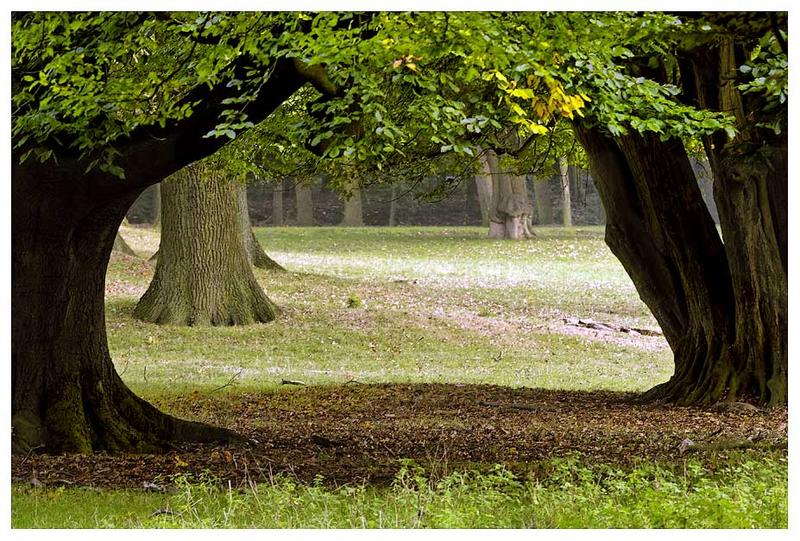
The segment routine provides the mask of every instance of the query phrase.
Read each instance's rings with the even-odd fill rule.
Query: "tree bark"
[[[162,194],[164,201],[161,244],[154,277],[147,291],[134,309],[134,316],[139,320],[161,324],[195,325],[238,325],[272,321],[277,315],[277,308],[266,296],[257,282],[250,266],[242,232],[240,195],[241,185],[224,177],[218,172],[199,164],[192,164],[163,183]]]
[[[684,100],[700,108],[726,112],[735,118],[738,134],[730,140],[723,130],[703,138],[714,179],[714,195],[724,242],[719,238],[681,141],[633,134],[612,140],[597,130],[577,125],[576,134],[587,152],[608,217],[605,239],[620,259],[643,298],[661,325],[675,356],[675,372],[669,381],[650,390],[644,397],[685,404],[709,404],[720,400],[751,401],[768,405],[787,404],[788,316],[788,148],[786,128],[787,104],[766,107],[761,94],[741,94],[737,87],[738,66],[746,63],[760,35],[747,36],[739,24],[678,58]],[[752,27],[773,29],[768,14],[750,13]],[[722,27],[740,23],[723,14],[716,22]],[[784,123],[779,133],[763,126]]]
[[[161,184],[159,183],[154,185],[153,192],[153,198],[154,216],[152,224],[153,228],[159,228],[161,223]]]
[[[344,200],[344,214],[339,226],[354,227],[364,227],[361,191],[356,181],[350,181],[350,191]]]
[[[785,322],[778,307],[785,304],[785,282],[771,265],[760,265],[761,277],[749,273],[750,280],[742,282],[740,268],[755,263],[745,254],[755,248],[751,245],[740,246],[742,231],[751,229],[755,216],[746,214],[722,244],[706,207],[681,142],[674,140],[663,142],[654,136],[628,135],[614,141],[595,131],[577,127],[576,134],[586,150],[598,179],[598,187],[607,215],[606,242],[625,267],[641,297],[656,317],[674,354],[675,372],[669,381],[650,390],[644,397],[684,404],[708,404],[725,399],[751,399],[762,403],[785,404],[785,343],[781,344]],[[756,303],[753,298],[755,280],[772,286],[755,288],[766,296]]]
[[[280,181],[274,185],[272,201],[273,226],[280,227],[284,225],[283,197],[284,193],[284,182]]]
[[[534,178],[533,181],[535,201],[538,219],[538,223],[542,225],[551,224],[554,222],[552,201],[550,191],[550,186],[548,181]]]
[[[255,267],[267,270],[275,270],[286,271],[282,266],[267,255],[256,238],[250,222],[247,194],[247,185],[239,183],[237,187],[237,198],[239,222],[241,234],[247,259]]]
[[[388,223],[388,227],[395,227],[397,224],[397,189],[395,184],[392,184],[391,188],[390,197],[390,203]]]
[[[136,253],[127,243],[124,239],[119,232],[117,232],[114,240],[113,247],[113,251],[121,253],[130,256],[135,257],[139,257]]]
[[[77,190],[66,179],[82,175],[84,167],[69,167],[69,163],[18,166],[16,160],[12,164],[14,210],[12,224],[13,319],[12,324],[12,451],[19,454],[41,445],[50,452],[131,451],[153,451],[174,440],[212,441],[229,439],[233,435],[228,431],[178,419],[162,413],[132,393],[117,375],[109,354],[105,331],[104,298],[106,269],[117,231],[124,214],[139,192],[134,191],[125,196],[110,197],[100,186],[85,182],[86,189]]]
[[[488,228],[490,224],[490,210],[489,210],[492,198],[492,181],[491,172],[489,169],[488,174],[479,174],[475,175],[475,181],[477,192],[477,196],[480,208],[481,218],[481,225]]]
[[[314,226],[313,212],[312,189],[310,185],[301,182],[295,185],[296,207],[296,222],[298,226],[309,227]]]
[[[146,451],[180,441],[223,441],[235,437],[230,431],[168,416],[133,394],[118,377],[109,354],[105,330],[104,300],[105,276],[116,233],[126,211],[145,188],[220,148],[226,139],[202,137],[217,125],[226,100],[237,92],[224,80],[212,87],[202,83],[187,93],[182,103],[192,104],[192,116],[160,125],[142,126],[112,143],[120,154],[118,164],[126,171],[124,180],[88,166],[97,154],[82,159],[57,139],[38,143],[53,149],[55,158],[42,165],[32,158],[21,164],[19,159],[30,147],[12,150],[12,342],[11,349],[12,399],[12,452],[21,454],[42,445],[47,452]],[[260,122],[308,80],[291,60],[280,59],[271,65],[263,89],[247,108],[250,120]],[[251,68],[253,58],[242,58],[230,66],[235,74]]]
[[[559,176],[562,196],[562,225],[568,227],[572,226],[572,214],[571,207],[572,203],[569,170],[569,166],[564,158],[559,158],[558,161]]]

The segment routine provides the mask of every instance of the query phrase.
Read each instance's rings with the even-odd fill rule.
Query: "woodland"
[[[788,14],[781,12],[12,12],[11,17],[11,429],[12,525],[16,527],[538,527],[788,527]],[[255,198],[269,192],[268,221],[255,218],[266,203]],[[322,186],[336,208],[322,206]]]

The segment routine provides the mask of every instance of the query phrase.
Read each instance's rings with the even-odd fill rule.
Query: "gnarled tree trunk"
[[[527,191],[526,176],[513,175],[500,171],[498,156],[491,150],[485,150],[480,157],[483,167],[481,183],[486,183],[485,177],[491,178],[491,195],[489,207],[489,237],[499,239],[511,239],[515,240],[534,237],[529,225],[532,210]]]
[[[134,316],[141,320],[160,324],[197,325],[240,325],[274,320],[278,309],[266,296],[257,282],[250,266],[241,227],[240,185],[201,163],[188,166],[165,181],[162,186],[162,234],[158,260],[153,280],[134,310]]]
[[[126,211],[139,192],[113,198],[102,193],[101,188],[84,181],[85,190],[81,191],[64,180],[83,175],[84,166],[70,167],[69,163],[16,166],[15,159],[12,172],[14,205],[12,239],[13,306],[12,331],[12,447],[15,454],[40,446],[51,451],[89,452],[93,450],[149,451],[171,440],[194,440],[205,441],[230,438],[228,431],[177,419],[162,413],[130,391],[116,373],[109,355],[105,331],[104,301],[106,269],[120,223]],[[41,182],[49,186],[43,191]]]

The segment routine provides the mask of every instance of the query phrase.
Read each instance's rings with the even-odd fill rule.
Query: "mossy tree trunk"
[[[312,187],[308,184],[302,182],[295,185],[296,213],[296,224],[299,226],[309,227],[314,225],[313,212]]]
[[[267,255],[259,243],[256,238],[250,222],[247,194],[247,188],[245,184],[239,183],[237,187],[237,201],[239,209],[239,219],[241,235],[247,259],[255,267],[267,270],[285,270],[282,266]]]
[[[164,324],[189,325],[241,325],[275,320],[277,308],[266,296],[256,280],[249,262],[242,231],[240,194],[241,185],[207,166],[197,163],[185,168],[162,183],[162,234],[155,274],[147,291],[134,309],[134,316],[143,321]]]

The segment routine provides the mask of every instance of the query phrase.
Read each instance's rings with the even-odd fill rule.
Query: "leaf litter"
[[[642,461],[682,462],[687,452],[710,463],[723,459],[731,448],[745,448],[747,453],[785,453],[787,438],[787,409],[730,408],[701,408],[635,403],[636,394],[605,391],[566,391],[465,384],[355,384],[350,385],[285,386],[270,392],[242,392],[232,389],[226,392],[162,399],[157,405],[175,415],[225,426],[244,436],[247,441],[230,444],[182,444],[164,454],[126,454],[58,455],[36,454],[12,457],[12,480],[53,487],[59,485],[168,491],[176,476],[212,476],[226,485],[244,487],[254,482],[267,482],[277,474],[288,474],[308,483],[320,477],[330,484],[388,484],[400,469],[402,459],[412,459],[430,471],[443,474],[462,469],[482,469],[499,463],[522,475],[535,475],[543,460],[580,454],[593,461],[631,467]]]

